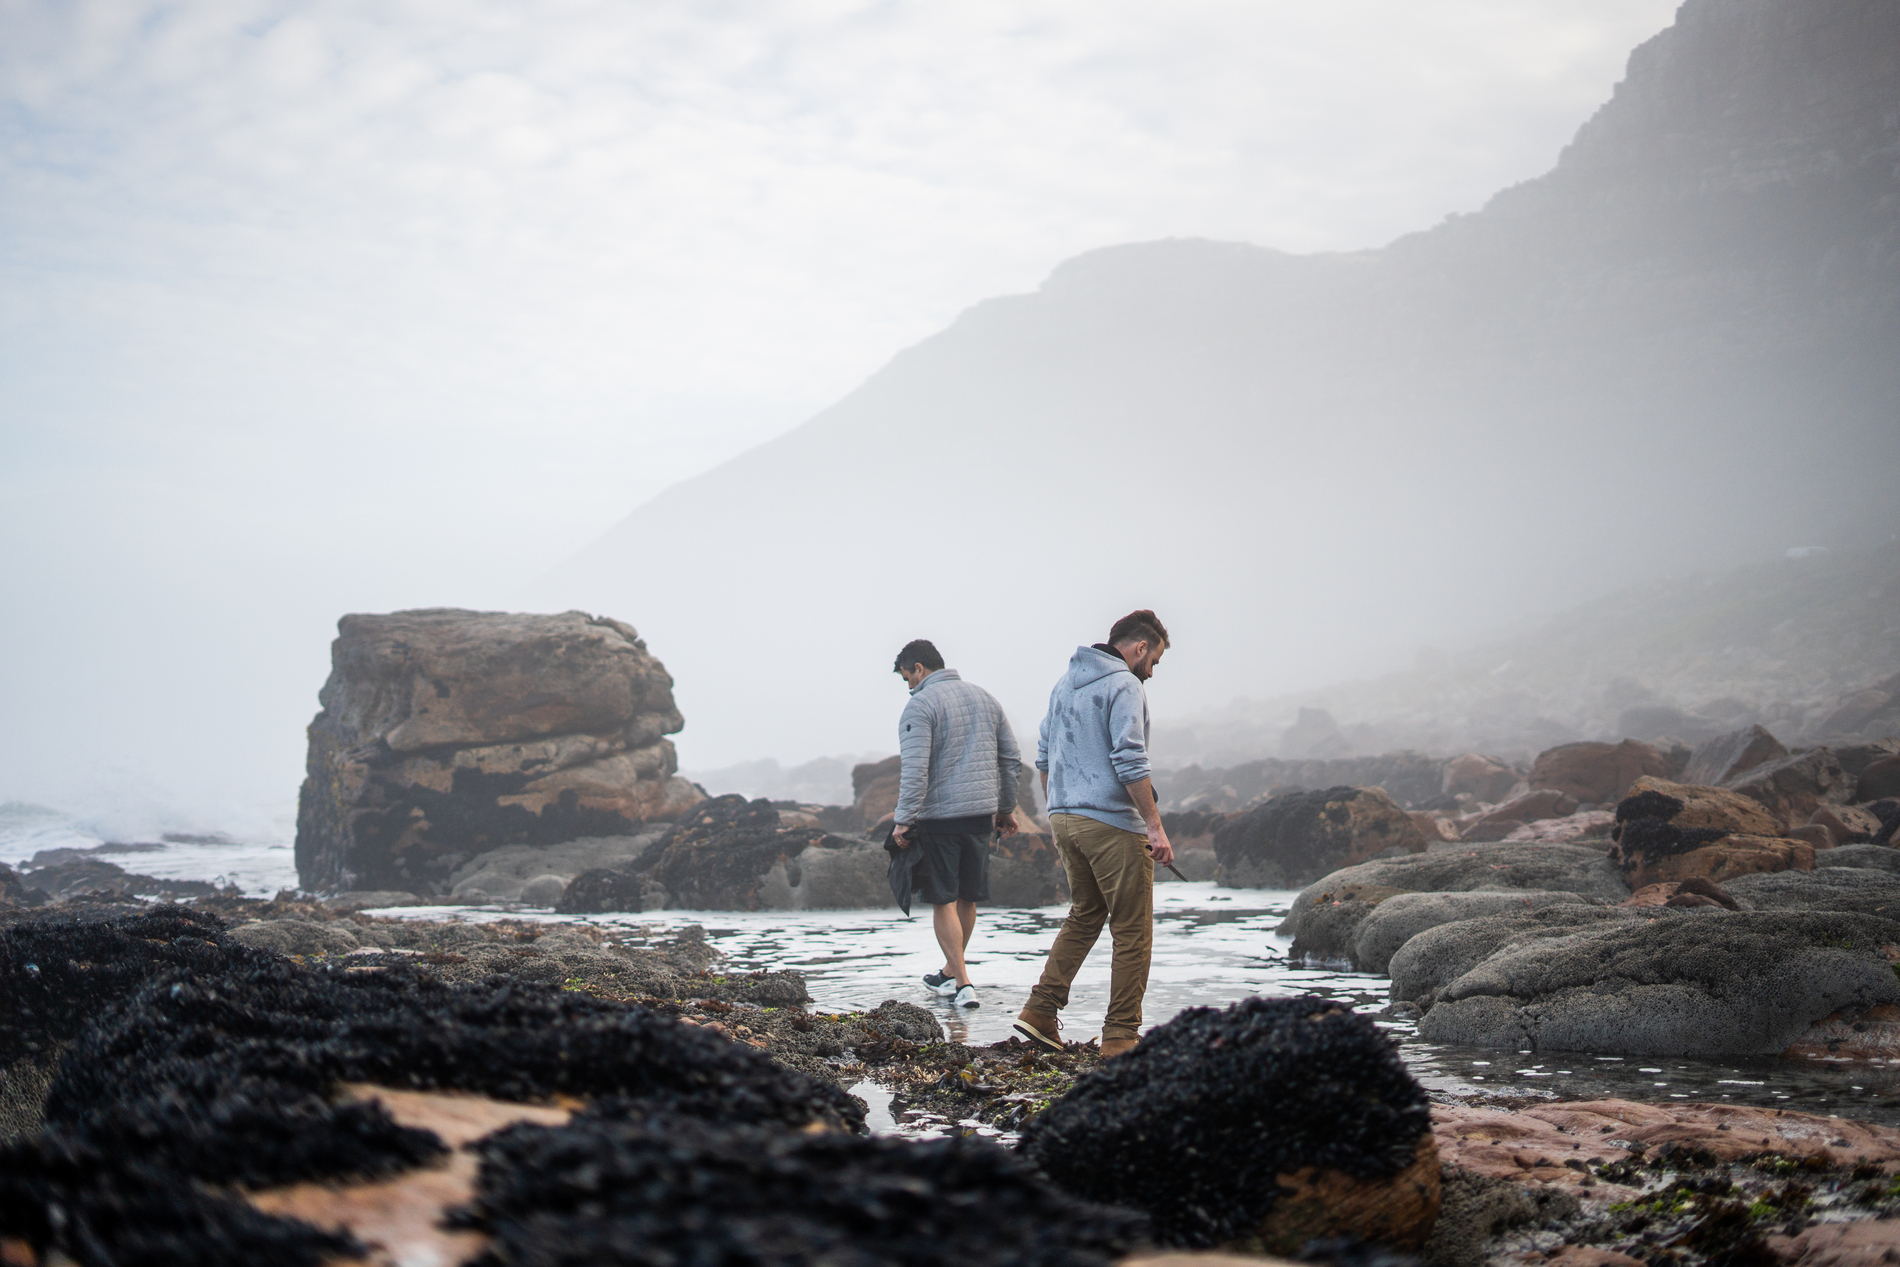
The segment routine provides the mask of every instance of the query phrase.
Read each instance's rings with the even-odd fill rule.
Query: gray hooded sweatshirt
[[[1151,776],[1147,750],[1149,720],[1144,688],[1119,655],[1084,646],[1077,649],[1063,678],[1055,685],[1041,726],[1036,767],[1049,773],[1047,812],[1083,815],[1128,831],[1145,834],[1147,829],[1124,786]]]

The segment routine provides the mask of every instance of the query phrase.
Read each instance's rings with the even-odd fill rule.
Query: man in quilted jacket
[[[919,851],[911,870],[916,893],[933,907],[934,932],[945,957],[942,969],[923,978],[928,986],[966,1008],[980,1005],[963,957],[977,921],[975,904],[988,898],[989,843],[993,832],[1014,833],[1020,751],[1003,710],[993,696],[944,667],[944,660],[930,641],[914,639],[899,652],[894,666],[911,690],[900,720],[900,787],[893,836],[898,845]]]

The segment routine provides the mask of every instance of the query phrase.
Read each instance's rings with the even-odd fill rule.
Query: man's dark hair
[[[907,643],[897,655],[893,669],[900,673],[913,665],[921,665],[926,669],[934,672],[944,667],[944,660],[931,641],[918,639]]]
[[[1167,631],[1152,610],[1142,609],[1133,612],[1115,622],[1109,633],[1108,642],[1111,646],[1145,640],[1152,646],[1169,646],[1170,642]]]

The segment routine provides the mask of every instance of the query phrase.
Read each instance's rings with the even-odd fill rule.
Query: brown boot
[[[1119,1038],[1111,1039],[1104,1037],[1101,1042],[1100,1049],[1101,1058],[1105,1060],[1129,1051],[1138,1045],[1140,1038]]]
[[[1054,1015],[1035,1011],[1025,1008],[1012,1026],[1013,1032],[1041,1048],[1060,1052],[1065,1050],[1059,1034],[1059,1021]]]

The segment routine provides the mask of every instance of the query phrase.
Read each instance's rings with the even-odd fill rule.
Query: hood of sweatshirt
[[[1091,646],[1078,647],[1071,659],[1065,680],[1069,688],[1078,690],[1092,683],[1117,672],[1131,672],[1126,662],[1117,654],[1105,653]]]

